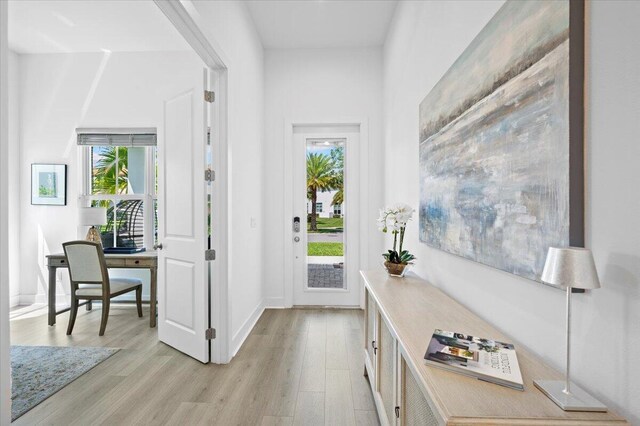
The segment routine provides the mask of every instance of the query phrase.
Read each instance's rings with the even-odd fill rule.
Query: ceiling
[[[114,52],[141,51],[170,51],[189,50],[190,47],[156,5],[151,0],[123,1],[100,0],[82,1],[69,1],[47,0],[42,1],[20,0],[10,0],[9,5],[9,47],[19,53],[99,52],[106,50]]]
[[[397,2],[389,0],[268,0],[250,0],[246,2],[265,48],[327,48],[350,47],[371,47],[383,45]]]

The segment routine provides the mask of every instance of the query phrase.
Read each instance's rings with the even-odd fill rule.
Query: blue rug
[[[80,347],[15,346],[11,346],[12,390],[12,421],[16,419],[112,355],[120,349],[108,348]]]

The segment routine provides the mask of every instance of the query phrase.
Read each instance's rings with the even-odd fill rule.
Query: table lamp
[[[81,207],[79,210],[79,224],[83,226],[89,226],[91,227],[88,232],[85,239],[88,241],[96,242],[101,244],[101,237],[99,232],[95,226],[107,225],[107,209],[100,207]]]
[[[565,411],[584,411],[607,412],[607,407],[575,384],[570,382],[570,342],[571,300],[572,288],[589,289],[598,289],[600,285],[591,250],[576,247],[560,248],[551,247],[548,252],[541,279],[545,283],[566,289],[566,369],[564,381],[546,380],[535,380],[533,384]]]

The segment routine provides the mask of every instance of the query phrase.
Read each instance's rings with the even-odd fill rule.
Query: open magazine
[[[424,357],[428,364],[433,366],[462,374],[478,379],[519,390],[525,390],[514,346],[510,344],[437,329],[436,328]]]

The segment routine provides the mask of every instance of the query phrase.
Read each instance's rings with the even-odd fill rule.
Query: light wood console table
[[[490,425],[617,425],[626,424],[625,420],[613,413],[564,412],[534,386],[533,379],[563,379],[562,374],[554,370],[515,341],[484,321],[441,291],[415,276],[407,276],[401,279],[389,277],[384,270],[360,271],[365,283],[365,372],[368,376],[380,420],[382,425],[466,425],[475,424]],[[436,328],[508,342],[515,344],[526,390],[520,391],[484,382],[426,365],[423,358],[433,332]]]
[[[157,253],[152,251],[130,254],[105,254],[106,268],[134,269],[147,269],[151,272],[150,287],[150,327],[156,327],[157,285]],[[48,293],[48,325],[55,325],[57,315],[69,310],[69,307],[56,312],[56,272],[58,268],[68,268],[68,263],[64,253],[59,253],[46,256],[49,274]]]

